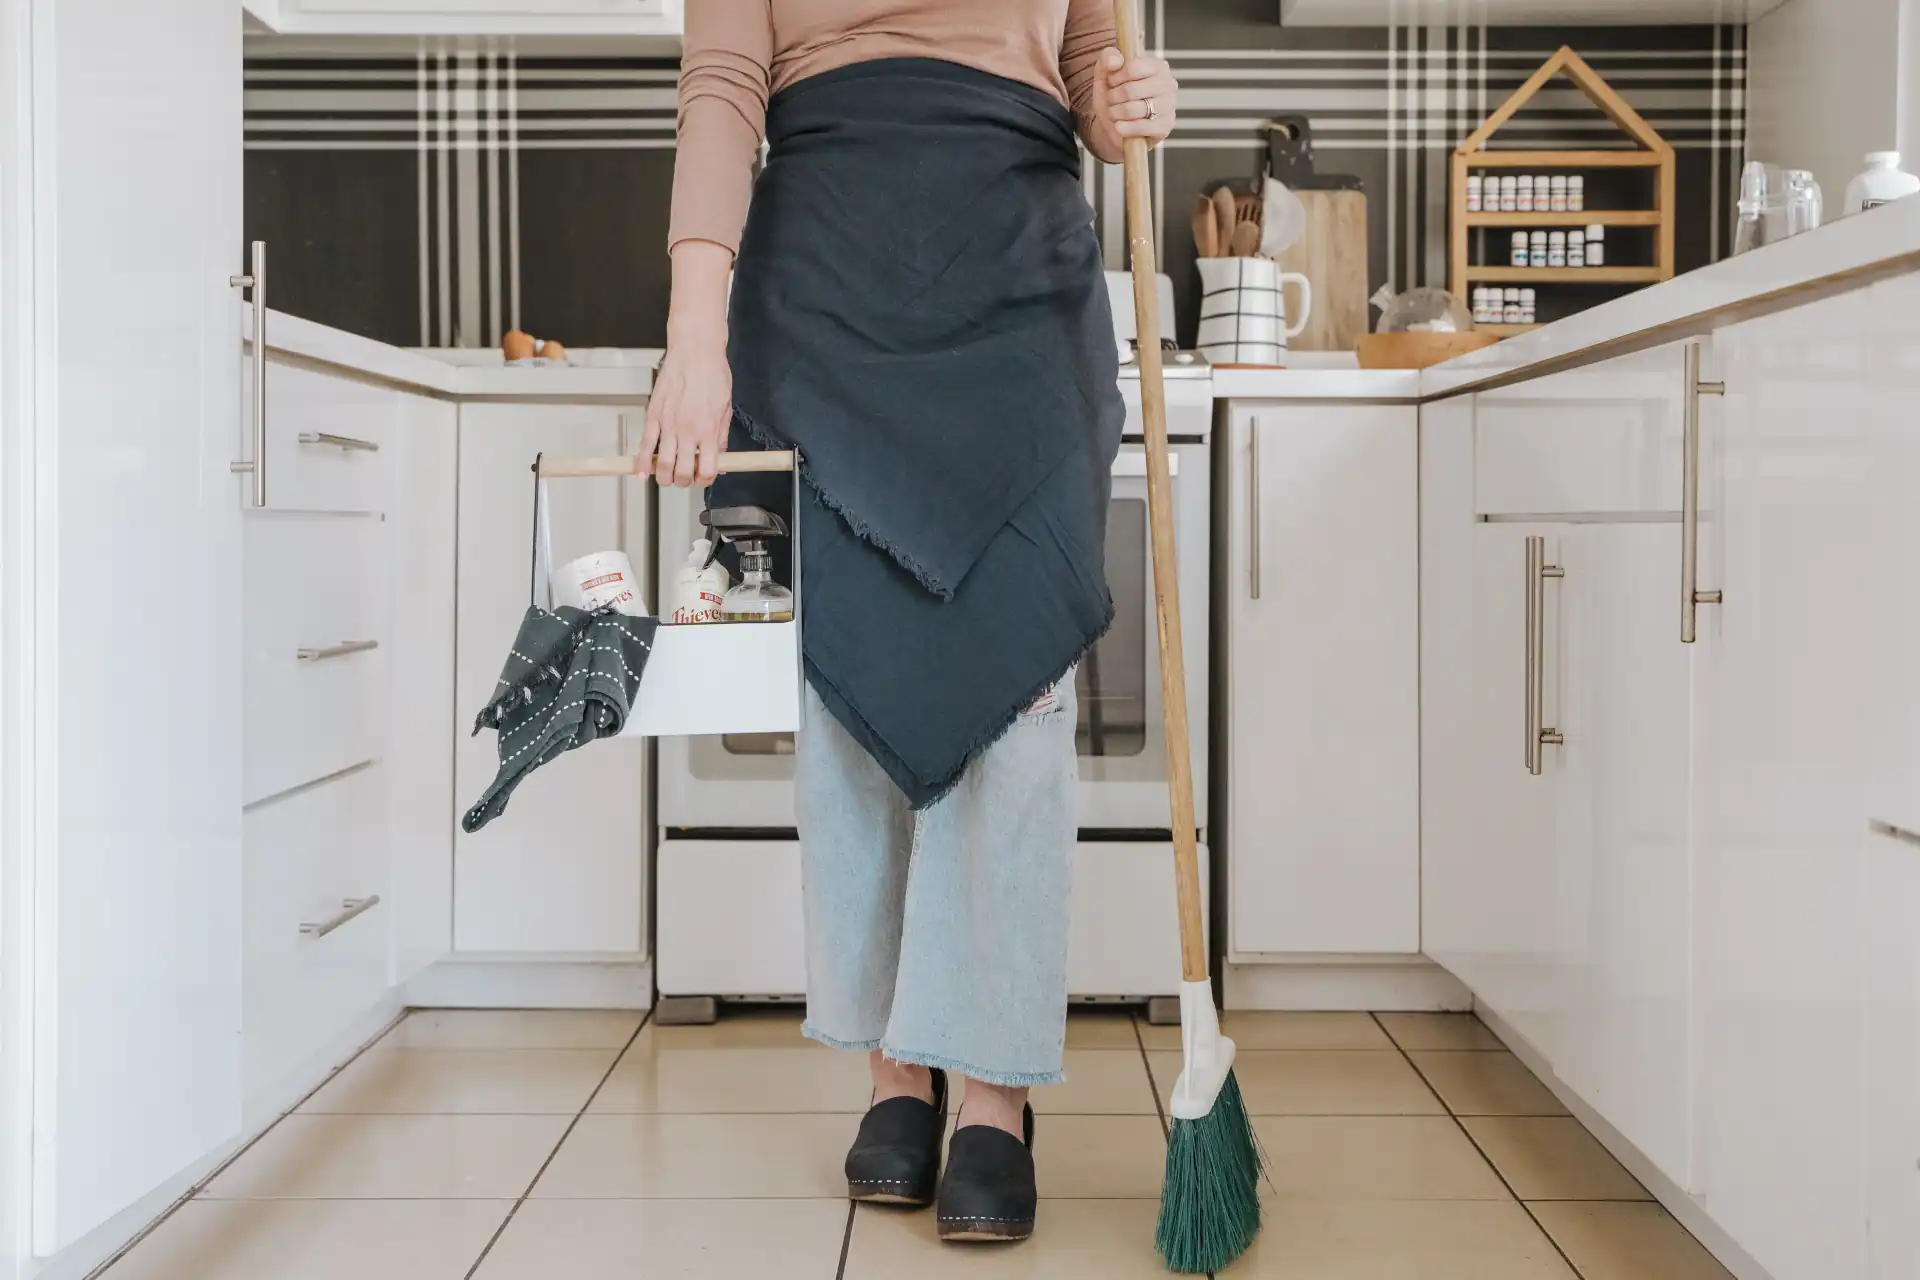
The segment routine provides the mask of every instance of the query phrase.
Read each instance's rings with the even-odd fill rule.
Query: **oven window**
[[[730,755],[763,757],[768,756],[792,756],[795,752],[795,739],[791,732],[724,734],[722,740],[724,748]]]
[[[1114,498],[1109,509],[1105,550],[1107,579],[1116,610],[1112,628],[1083,659],[1075,674],[1078,703],[1077,743],[1079,754],[1092,757],[1126,757],[1140,755],[1146,748],[1148,727],[1148,683],[1157,673],[1149,657],[1147,629],[1151,618],[1148,573],[1148,515],[1145,500]]]
[[[1075,675],[1078,705],[1077,746],[1080,755],[1094,757],[1130,757],[1142,754],[1148,742],[1148,682],[1157,675],[1149,656],[1148,514],[1144,500],[1115,498],[1110,505],[1106,544],[1106,571],[1115,606],[1114,625],[1082,661]],[[727,734],[721,739],[726,752],[731,756],[763,757],[791,756],[795,749],[792,733]]]

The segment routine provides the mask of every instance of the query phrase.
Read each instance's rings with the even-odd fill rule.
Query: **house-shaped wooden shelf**
[[[1651,283],[1671,279],[1674,273],[1675,199],[1675,156],[1674,149],[1571,48],[1562,47],[1474,132],[1457,147],[1452,160],[1450,246],[1450,290],[1465,301],[1474,283],[1507,284]],[[1524,169],[1560,172],[1631,167],[1655,170],[1653,209],[1509,212],[1467,209],[1467,180],[1471,171]],[[1655,262],[1651,267],[1610,265],[1582,268],[1520,267],[1504,264],[1472,265],[1469,234],[1473,228],[1537,229],[1592,226],[1654,228]],[[1564,73],[1635,145],[1630,149],[1553,150],[1487,149],[1491,138],[1551,81]],[[1507,326],[1481,326],[1503,331]]]

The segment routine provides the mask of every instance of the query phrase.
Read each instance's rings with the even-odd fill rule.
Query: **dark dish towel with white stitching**
[[[463,830],[474,833],[504,811],[515,788],[533,770],[566,751],[621,733],[631,709],[659,623],[657,618],[624,615],[608,611],[589,614],[565,605],[552,612],[529,606],[489,704],[476,717],[473,734],[490,727],[498,731],[499,772],[482,797],[462,816]]]
[[[808,485],[800,521],[806,673],[827,706],[918,808],[931,803],[1106,631],[1113,614],[1103,566],[1110,470],[1124,421],[1110,308],[1070,111],[1042,91],[983,72],[925,58],[863,62],[805,79],[774,95],[768,109],[769,160],[757,181],[732,286],[730,354],[737,411],[732,447],[798,447]],[[776,480],[722,476],[714,502],[788,506]]]

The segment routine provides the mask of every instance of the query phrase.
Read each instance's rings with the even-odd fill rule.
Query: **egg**
[[[559,341],[549,340],[543,343],[539,350],[539,355],[553,363],[559,364],[567,362],[567,351]]]
[[[509,361],[532,358],[535,353],[534,339],[528,334],[517,329],[507,332],[501,342],[505,358]]]

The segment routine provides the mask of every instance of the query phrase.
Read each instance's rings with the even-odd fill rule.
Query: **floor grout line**
[[[83,1280],[97,1280],[143,1242],[190,1201],[200,1197],[211,1184],[341,1074],[405,1021],[415,1011],[403,1006],[385,1025],[326,1074],[324,1078],[277,1115],[274,1120],[219,1163],[117,1250],[86,1274]]]
[[[849,1199],[847,1219],[834,1280],[844,1280],[845,1271],[850,1255],[850,1249],[855,1220],[859,1206],[857,1202]]]
[[[603,1088],[649,1023],[653,1012],[648,1009],[626,1043],[614,1057],[599,1082],[575,1114],[522,1193],[514,1202],[465,1275],[465,1280],[472,1280],[532,1192]]]
[[[1146,1072],[1150,1091],[1154,1097],[1155,1113],[1158,1117],[1162,1130],[1164,1139],[1169,1137],[1168,1121],[1159,1091],[1158,1083],[1154,1077],[1149,1056],[1139,1024],[1137,1016],[1130,1016],[1130,1024],[1138,1047],[1142,1065]]]
[[[1503,1172],[1466,1126],[1459,1115],[1427,1078],[1409,1052],[1387,1031],[1388,1036],[1412,1070],[1416,1073],[1445,1109],[1445,1113],[1499,1181],[1513,1203],[1518,1205],[1563,1261],[1572,1275],[1584,1279],[1584,1274],[1535,1214],[1530,1204],[1519,1196]],[[1372,1014],[1374,1021],[1386,1033],[1386,1028],[1376,1014]]]

